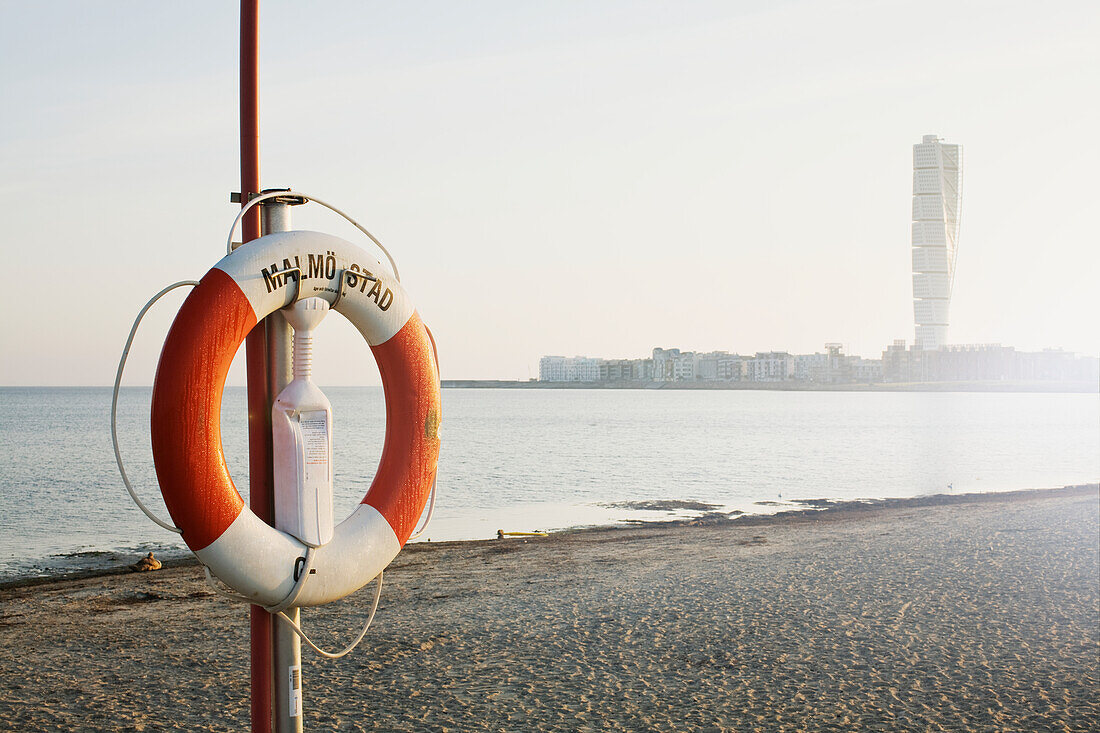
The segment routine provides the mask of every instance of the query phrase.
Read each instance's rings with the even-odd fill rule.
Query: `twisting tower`
[[[920,349],[933,350],[946,344],[949,308],[956,265],[961,207],[962,183],[962,145],[946,144],[935,135],[925,135],[920,143],[913,146],[912,258],[915,330],[915,342]]]

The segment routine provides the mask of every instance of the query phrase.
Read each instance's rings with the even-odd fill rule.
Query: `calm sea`
[[[436,540],[492,537],[497,530],[526,531],[669,517],[669,513],[604,505],[651,500],[699,501],[749,512],[776,511],[795,499],[855,499],[1061,486],[1100,479],[1100,394],[877,393],[736,391],[515,390],[445,389],[437,512],[426,537]],[[0,441],[4,471],[0,475],[0,579],[134,560],[140,550],[182,548],[175,536],[150,523],[129,500],[115,467],[109,433],[109,388],[0,388]],[[353,509],[370,485],[384,436],[384,408],[379,388],[326,388],[335,410],[336,512],[340,519]],[[122,450],[139,494],[163,516],[148,443],[149,388],[124,388],[119,402]],[[244,389],[229,388],[223,406],[223,430],[228,463],[239,488],[247,497],[247,460]]]

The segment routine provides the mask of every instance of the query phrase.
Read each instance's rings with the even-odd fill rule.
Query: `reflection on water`
[[[1060,486],[1100,478],[1100,394],[770,392],[766,391],[445,390],[437,514],[424,538],[437,540],[493,537],[498,529],[520,531],[689,515],[613,504],[674,499],[715,504],[724,511],[769,512],[787,507],[792,499],[849,499]],[[180,546],[177,538],[152,524],[130,503],[115,468],[108,429],[110,390],[103,388],[3,389],[0,422],[4,469],[0,483],[0,576],[29,572],[53,554]],[[379,388],[325,388],[335,410],[336,515],[350,514],[370,486],[384,436],[384,408]],[[127,388],[119,401],[122,450],[139,492],[163,517],[148,445],[149,389]],[[223,406],[223,438],[230,470],[239,488],[247,495],[247,447],[243,388],[229,388]]]

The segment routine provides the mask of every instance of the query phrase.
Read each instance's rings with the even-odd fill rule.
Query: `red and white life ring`
[[[300,297],[323,297],[354,324],[372,348],[383,383],[386,408],[386,434],[381,460],[370,489],[356,510],[336,527],[332,541],[315,550],[309,582],[302,584],[295,606],[313,606],[339,599],[361,588],[390,563],[408,539],[425,506],[435,475],[439,450],[440,388],[431,338],[403,288],[376,259],[349,242],[320,232],[294,231],[268,235],[245,245],[215,264],[184,302],[167,336],[158,365],[152,398],[151,431],[154,462],[164,501],[186,544],[220,580],[259,605],[277,606],[296,586],[295,569],[308,548],[295,538],[268,525],[250,510],[236,489],[228,471],[221,442],[220,411],[225,379],[234,356],[249,331],[263,318]]]

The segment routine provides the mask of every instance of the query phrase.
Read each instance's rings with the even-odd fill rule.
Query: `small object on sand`
[[[502,539],[506,536],[521,536],[525,537],[530,536],[546,536],[549,534],[541,531],[527,532],[505,532],[502,530],[498,530],[497,537],[498,539]]]
[[[498,529],[497,534],[497,539],[503,539],[505,535],[502,529]]]
[[[149,552],[146,556],[136,563],[130,566],[132,570],[136,572],[153,571],[161,569],[162,563],[158,560],[154,558],[153,552]]]

